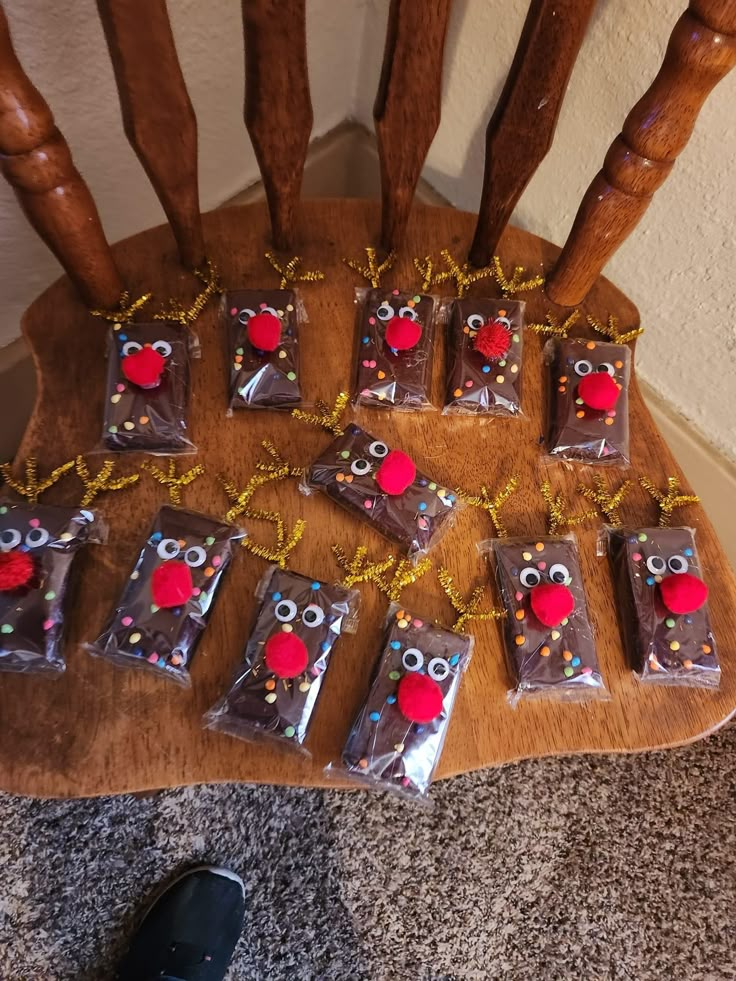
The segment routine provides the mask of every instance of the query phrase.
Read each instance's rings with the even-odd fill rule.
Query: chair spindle
[[[691,0],[689,8],[679,19],[672,32],[662,67],[646,93],[630,112],[619,135],[609,149],[602,168],[586,192],[559,260],[547,280],[546,292],[552,301],[564,306],[573,306],[582,302],[604,266],[643,216],[654,193],[668,176],[677,157],[687,144],[702,106],[711,91],[736,63],[736,4],[731,0]]]
[[[399,246],[404,236],[415,191],[423,165],[440,121],[443,53],[452,0],[391,0],[382,71],[373,113],[380,161],[382,196],[381,244],[388,251]]]
[[[97,0],[99,13],[105,34],[118,87],[125,132],[147,174],[167,216],[177,243],[182,263],[190,269],[200,266],[205,256],[205,249],[199,203],[197,169],[197,124],[176,51],[165,0]]]
[[[531,0],[519,43],[505,84],[489,123],[486,136],[486,154],[484,180],[477,226],[469,257],[472,264],[478,267],[487,265],[522,193],[552,144],[559,114],[571,74],[596,0]]]
[[[245,55],[245,124],[253,145],[263,180],[270,213],[274,246],[279,250],[291,250],[295,244],[295,222],[304,168],[313,119],[307,64],[305,0],[242,0]]]
[[[112,308],[117,306],[123,287],[89,189],[74,165],[67,143],[55,124],[50,108],[24,72],[13,49],[5,12],[0,4],[0,164],[4,175],[12,186],[29,221],[60,262],[88,305],[97,307]]]

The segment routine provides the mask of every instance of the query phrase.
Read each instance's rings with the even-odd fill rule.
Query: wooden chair
[[[164,0],[97,0],[120,92],[125,130],[163,205],[170,223],[108,246],[93,201],[48,107],[18,64],[0,8],[0,149],[4,171],[29,219],[68,272],[31,305],[22,322],[38,371],[40,393],[16,461],[17,470],[31,453],[48,469],[95,446],[102,416],[105,325],[88,314],[89,307],[116,308],[125,289],[133,297],[151,289],[157,299],[194,297],[199,286],[190,271],[209,255],[227,286],[270,284],[263,253],[271,246],[325,272],[326,281],[305,288],[311,326],[303,335],[308,396],[330,398],[349,383],[355,276],[341,261],[371,243],[399,251],[391,276],[398,286],[417,282],[410,259],[446,248],[480,266],[497,252],[505,269],[517,264],[546,274],[545,288],[528,294],[528,318],[567,317],[573,307],[602,319],[613,313],[626,328],[640,323],[635,305],[599,273],[636,224],[688,140],[701,104],[736,61],[736,4],[723,0],[692,0],[674,28],[661,71],[625,121],[584,199],[563,250],[506,222],[552,140],[561,104],[594,0],[532,0],[516,56],[488,128],[485,179],[479,215],[410,204],[440,116],[441,67],[451,0],[392,0],[383,69],[374,112],[381,165],[382,205],[353,200],[298,201],[312,118],[306,62],[305,0],[243,0],[246,59],[245,120],[263,176],[269,208],[258,204],[200,215],[197,192],[196,123],[175,51]],[[264,564],[246,553],[237,557],[193,667],[193,689],[188,692],[134,670],[122,671],[89,657],[78,645],[96,635],[116,597],[163,491],[144,478],[135,488],[100,504],[110,523],[110,544],[83,555],[80,593],[69,618],[69,671],[58,681],[0,674],[0,789],[37,796],[91,795],[226,780],[322,785],[324,764],[336,759],[354,713],[363,697],[378,648],[385,601],[365,586],[360,632],[336,652],[313,728],[309,761],[200,729],[201,715],[228,686],[253,619],[253,591]],[[720,691],[656,689],[639,687],[624,663],[608,563],[596,555],[596,527],[579,531],[584,574],[611,702],[589,705],[526,704],[513,711],[506,704],[507,675],[496,625],[478,624],[476,655],[465,679],[441,764],[440,777],[529,756],[586,752],[622,752],[687,743],[719,728],[736,710],[736,586],[708,518],[695,506],[682,519],[698,528],[697,541],[711,586],[711,610],[725,670]],[[372,414],[368,426],[410,450],[447,483],[471,489],[521,473],[524,485],[506,515],[512,534],[542,531],[539,436],[544,417],[540,338],[529,336],[526,352],[525,419],[480,426],[472,419]],[[316,455],[328,438],[282,415],[247,413],[225,420],[225,362],[214,303],[196,323],[204,355],[193,371],[192,427],[208,474],[190,487],[185,504],[218,514],[225,506],[214,475],[221,470],[241,478],[251,471],[262,438],[270,436],[296,465]],[[291,565],[325,580],[337,577],[328,544],[356,546],[367,533],[325,500],[283,487],[275,500],[288,519],[303,513],[309,528]],[[471,543],[493,535],[485,512],[467,509],[436,555],[467,588],[487,574]],[[680,472],[633,383],[631,395],[633,469],[661,482]],[[452,615],[442,591],[430,578],[407,589],[404,600],[445,621]],[[638,486],[627,500],[625,514],[641,525],[657,520],[652,501]],[[553,481],[573,499],[578,474],[562,467]],[[58,486],[55,503],[79,502],[70,480]],[[401,139],[411,115],[412,141]],[[369,543],[378,554],[382,541],[372,534]],[[127,457],[121,471],[142,462]]]

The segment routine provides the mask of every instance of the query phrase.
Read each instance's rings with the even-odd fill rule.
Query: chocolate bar
[[[95,518],[92,512],[75,508],[25,504],[3,503],[0,507],[0,671],[18,672],[61,673],[66,667],[63,650],[65,611],[68,607],[69,579],[73,561],[82,546],[95,538],[94,531]]]
[[[243,661],[229,691],[205,716],[205,726],[248,740],[273,737],[285,743],[301,746],[306,738],[335,642],[343,632],[353,629],[359,594],[335,585],[330,585],[296,573],[272,567],[258,588],[263,600],[246,646]]]
[[[576,338],[550,342],[545,352],[550,360],[551,394],[550,421],[547,440],[548,452],[556,458],[585,463],[627,464],[630,458],[629,443],[628,393],[631,365],[631,352],[627,345]]]
[[[721,671],[707,605],[708,588],[702,579],[694,538],[694,530],[686,527],[657,527],[641,529],[608,528],[609,554],[621,614],[620,623],[629,662],[640,680],[653,683],[713,687],[719,686]]]
[[[190,683],[189,669],[199,640],[207,624],[222,577],[232,559],[232,542],[244,536],[240,530],[204,514],[164,505],[158,512],[119,601],[100,637],[86,648],[93,654],[110,659],[121,665],[142,667],[186,685]]]
[[[507,656],[515,682],[514,703],[519,696],[543,695],[574,699],[602,695],[605,687],[598,663],[593,632],[589,618],[576,545],[572,537],[541,537],[530,539],[499,539],[492,543],[499,589],[506,615],[503,627]]]
[[[454,300],[449,327],[446,390],[443,414],[521,415],[523,327],[524,302],[473,297]]]
[[[140,451],[152,453],[169,454],[192,452],[194,447],[188,436],[187,416],[190,379],[189,340],[186,330],[179,325],[163,322],[148,324],[128,323],[111,327],[108,338],[108,363],[103,432],[103,448],[116,451]]]
[[[376,288],[367,291],[359,311],[354,399],[354,404],[411,410],[431,407],[431,388],[435,330],[435,299],[430,296],[385,289]]]
[[[469,662],[473,644],[472,638],[433,623],[393,604],[387,618],[383,649],[376,666],[369,694],[354,722],[342,753],[343,764],[356,779],[378,788],[397,790],[411,796],[426,795],[439,759],[462,676]]]
[[[321,489],[333,500],[373,527],[385,537],[402,545],[412,557],[426,553],[449,527],[459,506],[457,496],[448,488],[418,471],[411,458],[400,450],[393,450],[384,442],[352,423],[306,470],[302,490],[308,493],[312,489]]]
[[[226,292],[222,298],[221,315],[227,325],[230,408],[291,408],[301,403],[299,356],[299,323],[297,294],[290,289],[273,290],[239,290]]]

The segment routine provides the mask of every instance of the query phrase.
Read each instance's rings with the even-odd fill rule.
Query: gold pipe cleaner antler
[[[639,478],[639,483],[656,501],[660,510],[659,526],[668,528],[673,511],[686,505],[700,503],[700,498],[695,494],[679,494],[680,484],[678,477],[671,476],[667,478],[667,493],[662,493],[650,479],[645,476]]]
[[[340,545],[335,544],[331,546],[337,563],[346,573],[340,583],[348,588],[363,582],[373,582],[380,585],[382,575],[390,569],[395,563],[395,557],[390,554],[384,560],[376,561],[367,561],[368,548],[362,545],[357,548],[352,559],[350,559]]]
[[[337,437],[343,436],[344,431],[340,425],[340,420],[349,399],[348,393],[342,391],[337,397],[332,409],[322,400],[317,400],[315,406],[318,411],[312,414],[301,409],[292,410],[292,416],[311,425],[318,426],[327,430]]]
[[[304,470],[299,467],[293,467],[281,457],[273,443],[268,440],[262,440],[262,445],[271,459],[266,461],[257,461],[256,466],[256,472],[251,476],[243,489],[239,490],[235,484],[225,474],[218,474],[218,479],[222,485],[231,504],[230,508],[224,517],[225,522],[232,523],[242,514],[253,516],[250,507],[251,500],[256,490],[267,483],[292,477],[300,477]]]
[[[287,261],[285,265],[281,264],[273,252],[268,251],[263,254],[269,263],[281,277],[279,288],[284,289],[289,283],[306,282],[315,282],[325,280],[325,274],[318,270],[297,273],[297,269],[302,262],[302,258],[296,255]]]
[[[195,268],[192,273],[206,286],[195,298],[189,307],[184,307],[178,300],[171,298],[168,306],[152,316],[155,321],[175,321],[186,327],[196,321],[211,297],[222,292],[222,286],[217,269],[213,261],[207,258],[204,268]]]
[[[275,525],[277,539],[275,547],[270,547],[253,541],[247,537],[241,540],[241,546],[256,556],[275,563],[282,569],[286,568],[286,563],[289,556],[303,536],[307,523],[301,518],[297,519],[291,533],[287,536],[284,520],[278,512],[260,509],[248,509],[243,513],[249,518],[266,521]]]
[[[163,471],[150,461],[146,461],[141,465],[143,469],[150,473],[157,481],[168,489],[170,503],[178,507],[182,502],[182,489],[190,484],[199,476],[206,472],[203,464],[199,463],[181,475],[177,475],[175,459],[170,459],[168,463],[168,472]]]
[[[453,578],[445,567],[440,567],[437,572],[438,579],[451,604],[458,615],[455,620],[452,628],[454,632],[460,633],[467,622],[471,620],[485,621],[505,618],[505,611],[493,608],[483,611],[479,608],[485,589],[483,584],[479,585],[472,590],[468,599],[464,599],[455,585]]]
[[[543,323],[526,324],[527,330],[537,334],[558,336],[562,338],[567,338],[570,330],[579,320],[582,315],[580,309],[575,309],[561,324],[552,312],[548,312]]]
[[[595,487],[590,487],[581,482],[577,485],[577,492],[597,505],[601,512],[609,521],[611,525],[618,527],[623,524],[619,508],[623,499],[633,484],[631,480],[625,480],[614,492],[610,492],[602,475],[596,473],[593,477]]]
[[[368,265],[361,265],[358,260],[355,260],[344,257],[343,262],[350,268],[357,272],[375,288],[379,287],[382,274],[391,268],[396,258],[396,252],[391,250],[381,264],[377,262],[376,249],[369,246],[365,248]]]
[[[131,475],[110,479],[112,473],[117,465],[117,461],[112,459],[105,459],[100,469],[94,477],[91,476],[86,462],[83,456],[79,455],[73,463],[77,474],[85,488],[85,493],[80,502],[80,507],[88,507],[99,493],[120,490],[135,483],[139,480],[140,475],[136,473]]]
[[[487,511],[491,518],[492,523],[498,537],[507,537],[508,533],[500,516],[500,510],[506,502],[518,489],[520,482],[520,475],[513,475],[499,492],[492,496],[485,485],[481,486],[480,495],[470,495],[459,489],[456,492],[464,502],[472,506],[481,508]]]
[[[467,262],[461,266],[447,249],[442,249],[440,253],[448,268],[434,276],[434,284],[440,284],[450,281],[454,283],[457,297],[462,298],[473,283],[493,276],[494,271],[491,264],[481,268],[474,268]]]
[[[509,280],[504,273],[499,256],[495,255],[492,258],[492,265],[493,275],[499,287],[504,298],[508,298],[518,293],[530,291],[544,284],[545,280],[543,275],[538,274],[526,280],[522,278],[525,271],[524,266],[515,266],[512,278]]]
[[[568,529],[581,524],[586,521],[597,517],[597,513],[594,509],[575,515],[566,514],[567,504],[562,493],[553,496],[550,482],[546,479],[541,485],[540,489],[548,510],[548,523],[547,530],[550,535],[556,534],[559,529]]]
[[[639,336],[644,332],[644,327],[633,328],[621,334],[618,328],[618,318],[609,314],[607,324],[604,324],[596,318],[592,316],[587,317],[588,324],[596,331],[611,339],[616,343],[625,344]]]
[[[431,569],[431,560],[426,557],[414,564],[407,558],[403,558],[398,562],[390,579],[382,575],[378,576],[374,580],[382,592],[393,602],[399,602],[403,589],[415,582]]]
[[[412,261],[414,266],[421,278],[421,284],[420,289],[426,294],[436,281],[433,274],[434,270],[434,264],[431,256],[426,256],[422,259],[414,257]]]
[[[89,312],[92,316],[100,318],[116,324],[121,324],[129,321],[137,311],[147,304],[152,297],[152,293],[146,293],[134,300],[130,301],[129,293],[125,290],[121,295],[118,309],[114,310],[94,309],[90,309]]]
[[[18,494],[26,499],[33,505],[37,504],[40,496],[53,485],[66,473],[74,467],[75,461],[70,460],[51,471],[46,477],[39,481],[37,474],[37,459],[30,455],[25,462],[25,482],[14,477],[9,461],[0,465],[0,471],[7,485]]]

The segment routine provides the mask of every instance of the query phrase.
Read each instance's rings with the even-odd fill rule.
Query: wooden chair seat
[[[311,760],[201,729],[201,715],[229,685],[255,614],[254,588],[266,565],[246,552],[237,555],[193,665],[193,688],[188,691],[140,671],[120,669],[87,655],[79,645],[96,637],[121,588],[156,508],[164,501],[164,490],[145,474],[134,488],[98,500],[111,529],[109,545],[87,549],[80,559],[80,589],[68,617],[68,671],[58,681],[0,674],[0,789],[33,796],[78,796],[129,792],[201,782],[236,781],[324,786],[324,765],[335,760],[366,689],[379,646],[386,601],[371,584],[364,586],[359,633],[340,642],[327,676],[309,740]],[[695,505],[677,519],[697,528],[697,543],[710,585],[712,618],[722,657],[723,677],[719,691],[641,688],[625,665],[607,560],[596,556],[597,524],[586,525],[578,532],[588,598],[611,700],[588,705],[524,704],[512,711],[505,698],[509,682],[496,623],[475,624],[476,653],[464,680],[439,770],[440,778],[527,757],[580,752],[625,752],[678,745],[710,734],[736,711],[735,581],[707,516]],[[364,411],[365,427],[407,450],[442,482],[475,491],[482,482],[496,487],[516,471],[522,475],[522,490],[508,504],[507,523],[512,534],[542,533],[546,517],[538,488],[543,471],[539,437],[544,427],[542,339],[528,333],[525,346],[524,419],[479,424],[474,418]],[[48,469],[95,446],[101,435],[106,324],[92,320],[66,277],[45,291],[26,312],[23,324],[38,370],[40,395],[16,460],[35,453]],[[350,200],[305,201],[296,240],[304,242],[304,268],[323,270],[327,280],[303,287],[310,322],[301,335],[306,397],[331,399],[350,382],[356,275],[341,262],[375,240],[380,218],[379,204]],[[195,326],[202,343],[202,360],[193,364],[192,433],[208,472],[185,491],[185,505],[219,515],[227,504],[215,476],[220,470],[245,481],[258,457],[262,438],[270,437],[293,464],[307,463],[331,437],[277,412],[241,412],[226,419],[226,357],[215,303],[210,303]],[[336,541],[349,550],[364,541],[375,555],[388,552],[388,544],[320,496],[302,497],[293,482],[264,488],[261,500],[291,519],[306,517],[307,530],[290,567],[329,581],[339,576],[329,546]],[[262,257],[271,239],[265,205],[215,211],[204,216],[205,240],[227,286],[269,286],[275,275]],[[116,244],[113,255],[132,292],[154,291],[154,309],[169,298],[191,299],[199,286],[180,266],[170,229],[160,226]],[[406,244],[385,283],[419,285],[410,258],[450,250],[465,256],[474,231],[475,216],[449,209],[416,206],[410,218]],[[488,514],[468,507],[433,555],[467,588],[489,573],[472,545],[493,535]],[[661,483],[680,471],[649,414],[634,380],[631,391],[633,471]],[[550,268],[560,250],[532,234],[508,226],[498,249],[505,269],[519,263],[531,271]],[[602,319],[614,313],[627,328],[639,323],[635,305],[603,277],[598,279],[582,310]],[[429,616],[452,622],[452,611],[433,574],[407,589],[401,601]],[[654,502],[637,486],[623,505],[626,519],[644,526],[657,521]],[[527,321],[540,321],[552,307],[541,289],[527,294]],[[549,475],[573,502],[579,471],[556,466]],[[51,503],[77,503],[80,491],[68,477],[47,495]],[[142,456],[120,457],[120,473],[137,470]],[[441,350],[435,368],[436,399],[440,397],[444,356]],[[269,528],[252,526],[252,535],[266,541]],[[472,291],[496,293],[495,285],[480,283]]]

